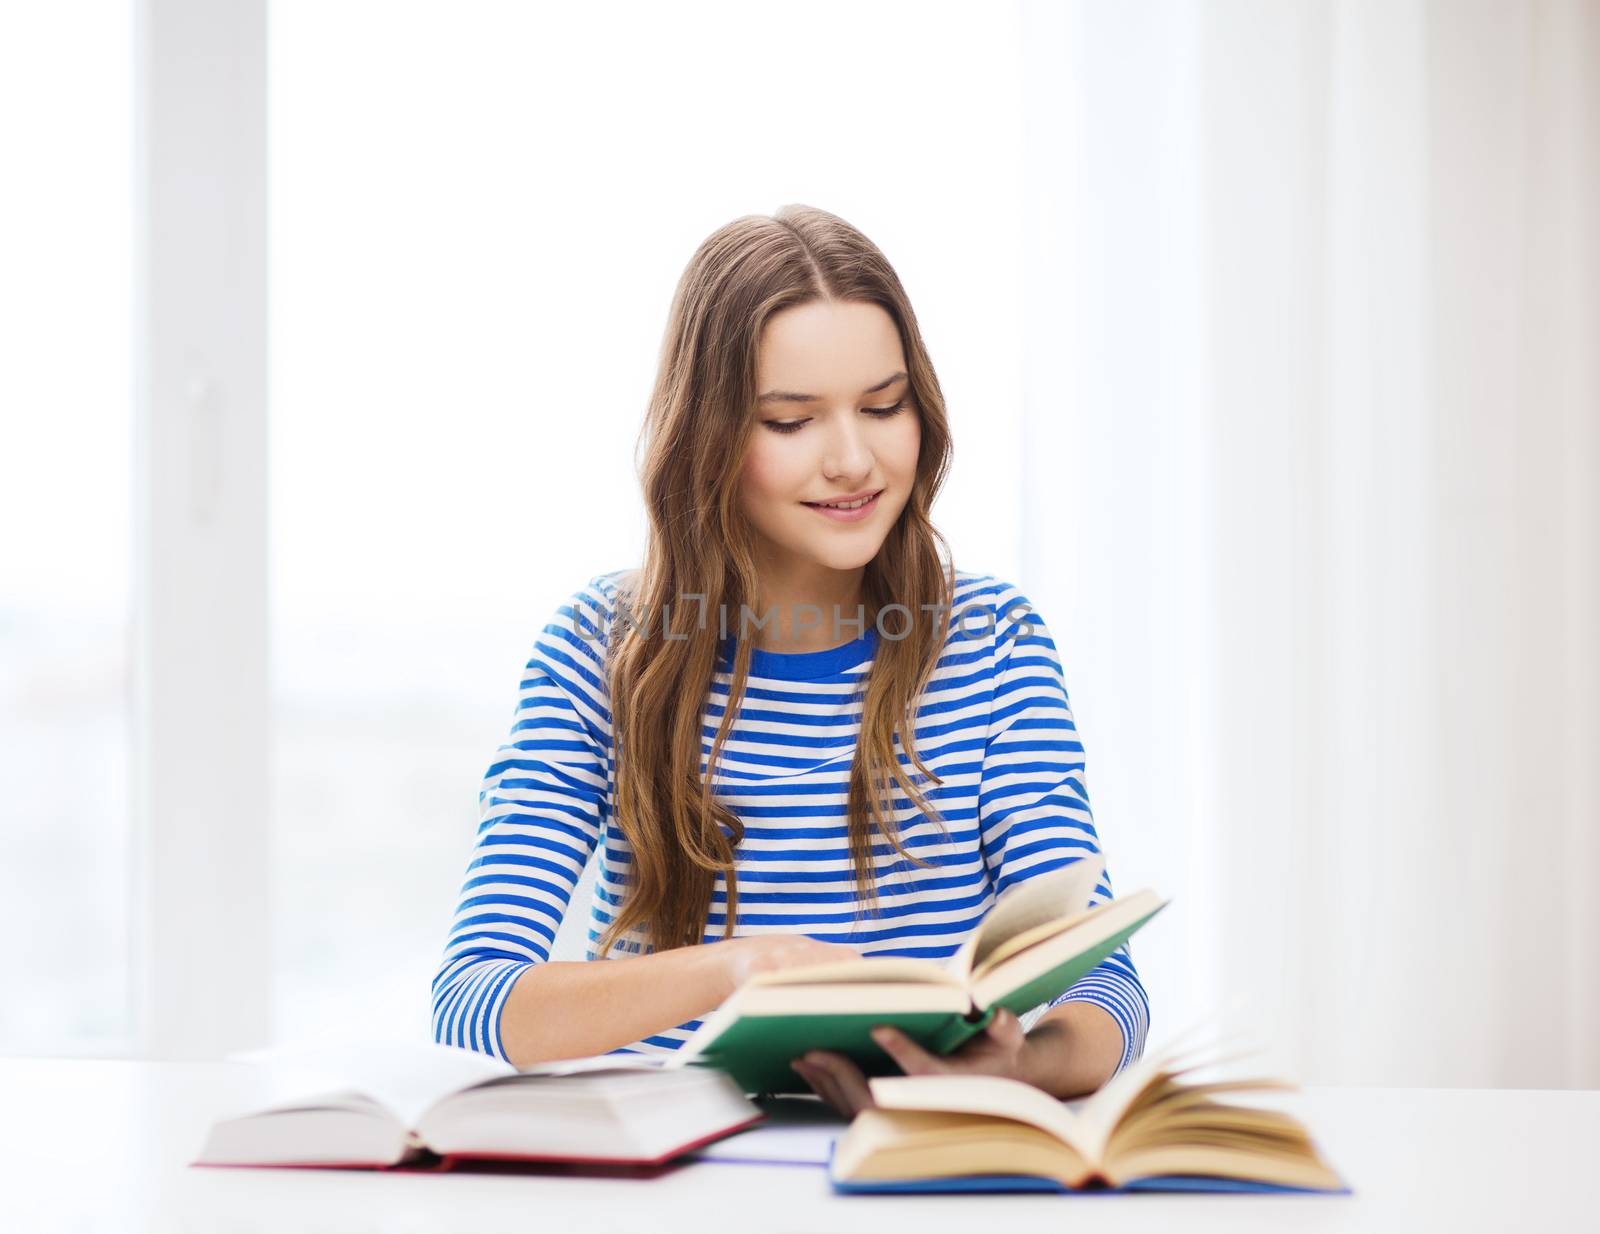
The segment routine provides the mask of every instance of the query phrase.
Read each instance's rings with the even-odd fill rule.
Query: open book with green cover
[[[1001,1191],[1019,1190],[1240,1191],[1349,1191],[1320,1153],[1303,1125],[1288,1111],[1216,1099],[1220,1094],[1292,1089],[1292,1083],[1267,1078],[1185,1078],[1214,1062],[1171,1046],[1135,1062],[1074,1109],[1036,1088],[1016,1080],[985,1076],[943,1075],[874,1078],[868,1082],[876,1105],[860,1111],[835,1145],[829,1171],[834,1189],[843,1192]]]
[[[934,1053],[947,1054],[984,1029],[1002,1006],[1020,1015],[1056,997],[1103,960],[1168,903],[1147,889],[1089,908],[1105,860],[1096,853],[1060,869],[1024,880],[1004,893],[961,949],[946,961],[885,957],[788,969],[756,975],[708,1017],[677,1053],[679,1063],[701,1063],[727,1070],[748,1093],[805,1092],[808,1086],[790,1067],[791,1060],[814,1048],[848,1054],[870,1076],[899,1070],[870,1037],[872,1027],[891,1024]]]

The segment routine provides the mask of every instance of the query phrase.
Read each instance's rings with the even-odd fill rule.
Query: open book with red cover
[[[654,1167],[761,1121],[763,1113],[726,1075],[711,1070],[667,1068],[659,1056],[608,1055],[518,1068],[483,1054],[448,1046],[410,1043],[246,1055],[269,1069],[277,1100],[214,1123],[193,1165],[444,1170],[465,1162],[577,1163],[600,1166]]]

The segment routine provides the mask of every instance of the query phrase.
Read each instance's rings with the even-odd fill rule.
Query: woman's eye
[[[811,420],[810,416],[790,421],[766,420],[762,421],[764,426],[774,432],[784,434],[795,433]],[[888,418],[897,414],[906,408],[906,401],[903,397],[893,405],[885,407],[868,407],[860,409],[865,413],[879,418]]]

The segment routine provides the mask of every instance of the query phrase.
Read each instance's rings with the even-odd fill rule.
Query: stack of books
[[[1149,1053],[1087,1100],[1069,1105],[1017,1080],[966,1075],[903,1076],[869,1035],[873,1026],[892,1024],[934,1053],[948,1054],[985,1029],[1001,1007],[1021,1015],[1072,986],[1168,903],[1148,889],[1089,908],[1104,862],[1096,855],[1024,882],[1003,895],[964,946],[948,962],[880,958],[771,972],[749,980],[672,1055],[614,1054],[518,1068],[479,1053],[438,1045],[349,1047],[314,1060],[321,1083],[215,1123],[193,1165],[440,1170],[468,1162],[522,1162],[590,1167],[655,1168],[764,1121],[763,1109],[747,1096],[808,1091],[789,1063],[808,1049],[835,1049],[854,1059],[869,1076],[875,1107],[861,1111],[835,1143],[827,1164],[830,1182],[839,1193],[1032,1190],[1349,1191],[1289,1113],[1239,1097],[1294,1086],[1263,1078],[1204,1078],[1220,1059],[1177,1043]],[[306,1056],[288,1055],[305,1077]]]

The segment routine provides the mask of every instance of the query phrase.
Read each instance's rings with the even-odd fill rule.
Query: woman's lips
[[[882,494],[880,489],[854,508],[842,508],[836,504],[830,504],[806,502],[802,503],[823,516],[834,521],[845,522],[853,522],[860,521],[870,516],[875,510],[877,501]]]

